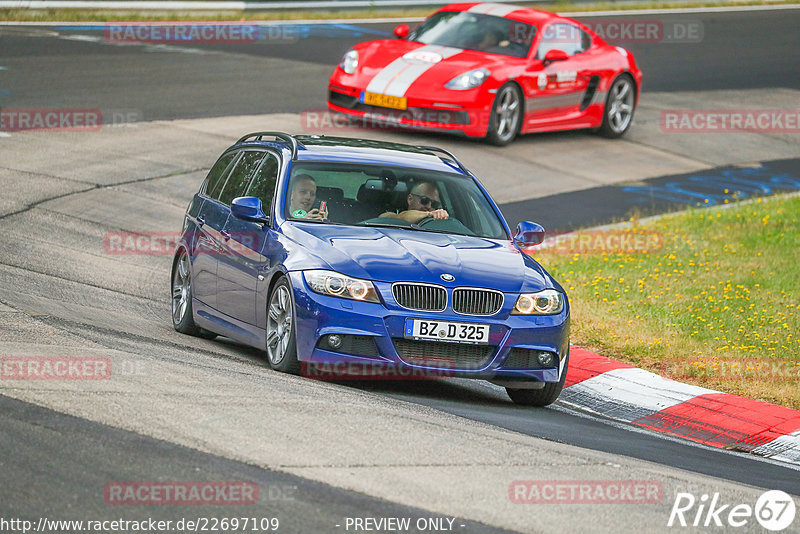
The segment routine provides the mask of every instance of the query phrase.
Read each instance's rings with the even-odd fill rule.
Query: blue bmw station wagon
[[[532,222],[521,222],[513,233],[483,186],[451,153],[439,148],[324,136],[294,136],[279,132],[256,132],[242,137],[219,157],[188,207],[172,268],[172,318],[176,331],[211,338],[219,334],[265,351],[272,369],[294,373],[324,368],[365,375],[359,370],[392,369],[401,373],[381,376],[452,376],[483,379],[504,387],[515,404],[545,406],[555,401],[563,388],[569,353],[569,302],[563,289],[537,262],[519,248],[541,243],[545,229]]]

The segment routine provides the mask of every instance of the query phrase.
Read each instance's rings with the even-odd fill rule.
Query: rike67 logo
[[[796,512],[796,505],[791,496],[781,490],[771,490],[762,494],[753,506],[744,503],[736,504],[721,502],[719,492],[712,495],[704,494],[698,499],[691,493],[678,493],[669,516],[667,527],[712,527],[735,528],[751,525],[753,518],[765,529],[775,532],[783,531],[793,524]]]

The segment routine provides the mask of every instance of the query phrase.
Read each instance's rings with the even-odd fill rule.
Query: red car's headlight
[[[359,56],[358,52],[355,50],[349,50],[344,56],[339,66],[345,73],[349,74],[353,74],[358,66]]]
[[[457,76],[448,82],[445,87],[449,89],[460,90],[465,90],[474,88],[479,86],[491,75],[490,71],[484,68],[480,68],[466,72]]]

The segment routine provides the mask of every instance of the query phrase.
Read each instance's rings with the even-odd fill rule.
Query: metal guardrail
[[[167,0],[5,0],[0,0],[0,8],[25,9],[102,9],[143,10],[227,11],[260,10],[321,9],[337,9],[403,7],[433,7],[446,5],[453,2],[449,1],[415,0],[295,0],[254,2],[229,0],[215,1]],[[495,3],[514,3],[520,0],[491,0]],[[532,0],[538,3],[546,0]],[[532,3],[529,0],[522,3]]]

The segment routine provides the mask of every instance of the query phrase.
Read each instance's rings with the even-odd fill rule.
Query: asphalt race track
[[[4,108],[88,108],[125,122],[92,133],[12,132],[0,138],[0,356],[103,356],[120,371],[107,381],[0,383],[0,519],[160,519],[244,517],[280,518],[279,532],[354,532],[353,518],[411,517],[412,531],[505,532],[665,532],[676,493],[719,494],[725,504],[753,503],[765,489],[779,489],[800,497],[800,468],[672,439],[577,411],[561,403],[537,411],[514,406],[499,386],[463,380],[325,383],[271,372],[262,353],[223,339],[211,341],[176,334],[169,320],[169,254],[115,256],[102,246],[108,231],[153,232],[178,231],[185,206],[219,152],[248,130],[302,127],[301,113],[324,108],[326,80],[333,66],[353,43],[390,34],[393,24],[292,25],[276,38],[252,44],[188,46],[164,45],[118,46],[105,43],[100,26],[0,26],[0,106]],[[697,203],[689,187],[703,175],[721,191],[729,179],[757,195],[800,190],[800,141],[797,134],[669,137],[658,131],[658,113],[673,106],[796,108],[800,92],[797,26],[800,9],[645,16],[641,18],[701,24],[703,38],[693,43],[627,43],[645,74],[644,105],[627,141],[605,141],[585,132],[530,135],[501,150],[456,137],[376,131],[343,133],[443,145],[457,153],[482,178],[512,223],[534,216],[548,227],[561,230],[616,221],[632,213],[658,213]],[[515,480],[649,480],[663,487],[663,497],[653,504],[514,505],[508,487]],[[247,481],[259,487],[258,501],[250,505],[185,506],[114,505],[103,493],[115,481]],[[762,532],[753,520],[736,532]]]
[[[3,107],[48,107],[57,102],[75,107],[138,110],[143,120],[155,120],[269,113],[300,112],[306,109],[324,107],[328,74],[354,42],[389,37],[395,24],[335,24],[319,27],[296,24],[272,38],[254,43],[207,45],[201,51],[172,51],[164,46],[106,46],[99,52],[97,42],[105,39],[101,26],[83,25],[40,28],[22,27],[4,28],[2,37],[3,65],[11,66],[25,61],[26,67],[2,74],[0,90],[8,92],[2,100]],[[645,75],[643,86],[645,91],[705,91],[722,89],[799,88],[797,50],[800,40],[795,31],[797,11],[768,11],[762,12],[695,14],[638,17],[647,20],[662,19],[702,23],[703,37],[701,42],[651,43],[624,43],[632,51]],[[88,54],[96,61],[84,61]]]

